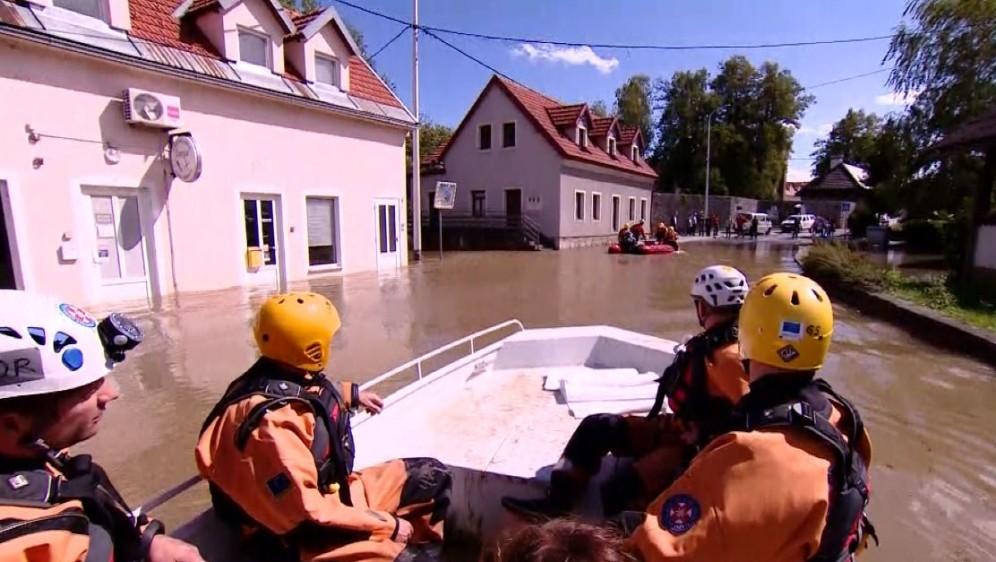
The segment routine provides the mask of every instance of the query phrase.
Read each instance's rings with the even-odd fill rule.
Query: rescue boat
[[[639,255],[664,255],[674,253],[676,248],[666,243],[654,243],[648,242],[648,243],[637,246],[634,252],[624,252],[618,243],[610,245],[608,251],[609,254],[620,254],[629,253]]]
[[[384,412],[376,416],[361,414],[352,419],[357,446],[357,470],[394,458],[428,456],[441,460],[453,470],[452,502],[446,522],[447,550],[454,544],[458,552],[471,552],[495,539],[516,520],[500,506],[501,496],[541,496],[549,471],[582,418],[591,413],[645,414],[653,405],[657,379],[672,360],[677,342],[608,326],[526,329],[519,320],[510,320],[461,338],[378,376],[362,386],[366,389],[388,384],[398,389],[386,396]],[[261,560],[260,555],[242,548],[239,531],[222,521],[209,508],[178,527],[171,535],[196,545],[208,562]],[[582,503],[579,513],[597,517],[601,512],[598,487],[623,461],[608,457]],[[195,476],[147,501],[137,511],[151,513],[184,492],[203,483]],[[440,355],[463,349],[464,356],[431,372],[423,372],[425,363]],[[399,388],[396,384],[406,375],[415,379]]]

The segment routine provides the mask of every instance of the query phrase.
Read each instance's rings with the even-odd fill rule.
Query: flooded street
[[[711,263],[728,263],[744,270],[752,281],[771,271],[794,268],[790,247],[688,244],[688,253],[672,256],[608,256],[602,248],[553,252],[448,254],[442,262],[430,251],[422,263],[389,275],[365,274],[316,281],[310,288],[331,297],[342,315],[343,327],[335,341],[330,374],[361,382],[454,339],[512,317],[530,327],[603,323],[677,340],[698,330],[687,294],[694,272]],[[996,448],[991,434],[996,425],[996,375],[989,366],[927,346],[892,325],[869,319],[838,305],[836,332],[824,376],[860,406],[874,443],[872,515],[883,544],[863,560],[897,562],[918,560],[989,561],[996,552]],[[116,372],[123,396],[107,412],[101,434],[85,446],[100,460],[133,505],[195,473],[192,446],[204,416],[231,380],[247,368],[255,356],[250,325],[252,313],[264,294],[235,291],[181,296],[163,311],[136,314],[147,340]],[[172,526],[208,505],[203,486],[169,504],[162,514]]]

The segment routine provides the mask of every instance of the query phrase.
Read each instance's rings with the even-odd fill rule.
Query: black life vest
[[[262,396],[266,399],[254,406],[236,431],[236,446],[240,451],[244,449],[251,434],[269,411],[294,403],[305,404],[317,419],[311,449],[317,470],[319,490],[323,493],[330,493],[334,484],[338,486],[339,499],[346,505],[352,505],[348,482],[348,478],[353,469],[355,448],[350,421],[350,415],[337,384],[330,381],[321,373],[307,380],[294,377],[266,358],[261,358],[229,386],[222,398],[209,414],[201,429],[202,434],[214,420],[220,416],[231,406],[253,396]],[[219,516],[231,522],[257,528],[261,527],[218,487],[211,482],[210,490],[214,507]],[[319,387],[317,392],[311,391],[312,387]]]
[[[52,545],[50,552],[60,550],[55,546],[67,541],[72,535],[85,536],[88,540],[86,562],[107,561],[129,562],[143,560],[155,535],[165,532],[161,522],[149,519],[144,515],[134,516],[101,467],[92,461],[89,455],[69,456],[54,457],[63,476],[54,475],[47,469],[43,460],[23,461],[0,459],[0,552],[4,543],[36,534],[40,543]],[[80,502],[81,510],[69,502]],[[145,533],[140,529],[146,525]]]
[[[871,537],[878,545],[878,538],[865,510],[869,500],[870,491],[867,466],[857,451],[857,444],[864,434],[864,426],[857,409],[847,400],[834,391],[826,381],[820,379],[793,384],[787,380],[772,378],[764,385],[766,392],[755,392],[756,382],[733,415],[730,431],[751,431],[783,427],[799,428],[824,443],[833,453],[829,477],[830,492],[826,524],[820,540],[819,550],[808,562],[842,562],[852,560],[855,551],[866,537]],[[836,426],[830,422],[831,400],[843,408],[850,425],[846,440]]]
[[[707,441],[719,432],[719,426],[728,419],[731,405],[725,400],[713,396],[708,392],[706,362],[712,355],[715,350],[738,341],[738,329],[736,323],[727,323],[709,329],[693,337],[676,354],[672,362],[658,380],[658,388],[654,403],[648,415],[649,419],[658,416],[666,399],[673,403],[675,414],[678,418],[695,423],[699,427],[701,439]]]

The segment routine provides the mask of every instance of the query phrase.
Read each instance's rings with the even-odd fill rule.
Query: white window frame
[[[640,198],[640,220],[646,221],[647,217],[648,205],[648,200],[645,198]]]
[[[584,222],[586,218],[586,192],[582,190],[575,190],[574,195],[574,217],[576,222]],[[578,215],[578,200],[581,204],[580,219]],[[579,200],[578,194],[581,196]]]
[[[635,220],[636,212],[636,197],[628,197],[628,222],[631,222]]]
[[[338,58],[332,55],[316,52],[314,53],[315,75],[315,83],[337,88],[341,89],[341,71]],[[333,74],[335,83],[331,84],[324,82],[317,81],[318,73],[318,65],[319,61],[327,62],[332,64],[334,70]]]
[[[616,139],[610,136],[607,140],[607,151],[609,155],[614,157],[616,153]]]
[[[631,147],[631,158],[634,163],[638,162],[638,157],[639,157],[637,144],[636,146],[634,143]]]
[[[477,136],[475,142],[479,151],[488,151],[494,148],[494,131],[492,123],[480,123],[477,127]],[[489,127],[489,135],[490,143],[488,148],[483,148],[481,141],[481,129],[486,126]]]
[[[579,125],[576,130],[576,136],[575,141],[578,146],[582,148],[587,148],[588,144],[588,133],[587,128]]]
[[[517,147],[518,137],[518,128],[516,119],[511,121],[507,121],[502,123],[501,137],[501,149],[513,149]],[[509,124],[513,125],[514,129],[514,137],[515,143],[510,146],[505,146],[505,125]]]
[[[591,211],[592,222],[600,222],[601,218],[601,206],[602,196],[601,192],[592,192]]]
[[[341,219],[342,215],[341,207],[342,203],[342,198],[337,194],[330,194],[326,192],[320,193],[305,193],[303,199],[304,206],[303,213],[305,225],[305,244],[306,258],[308,261],[308,273],[318,273],[342,270],[342,239],[341,235],[342,229]],[[310,247],[307,243],[307,238],[309,234],[307,220],[307,205],[309,199],[321,199],[333,201],[334,241],[335,262],[330,264],[314,265],[310,265]]]
[[[258,31],[242,26],[237,26],[237,31],[239,46],[239,58],[238,62],[243,65],[247,65],[254,68],[265,69],[269,71],[273,71],[273,55],[271,42],[271,38],[266,33]],[[265,48],[264,52],[266,61],[264,67],[254,62],[246,61],[243,57],[241,39],[243,33],[257,37],[264,40]]]

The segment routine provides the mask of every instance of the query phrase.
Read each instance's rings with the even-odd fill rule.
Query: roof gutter
[[[243,83],[239,83],[194,72],[104,49],[6,23],[0,21],[0,36],[24,40],[45,46],[64,49],[79,54],[86,55],[152,72],[169,75],[190,81],[284,102],[303,107],[341,115],[367,122],[408,130],[414,128],[417,124],[391,118],[375,116],[365,112],[330,105],[326,103]]]

